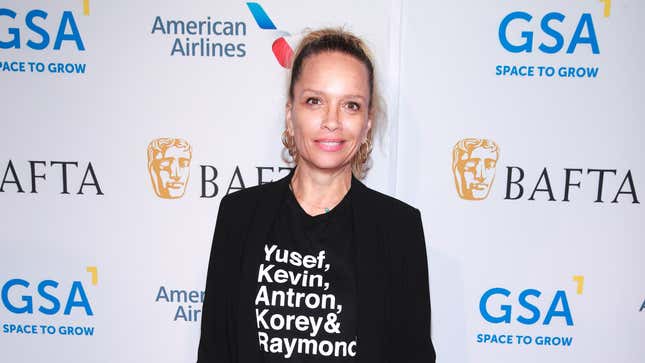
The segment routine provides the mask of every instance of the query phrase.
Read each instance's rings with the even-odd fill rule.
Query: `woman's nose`
[[[331,131],[336,130],[340,125],[340,105],[336,104],[330,104],[327,109],[325,120],[323,120],[322,127],[326,128]]]

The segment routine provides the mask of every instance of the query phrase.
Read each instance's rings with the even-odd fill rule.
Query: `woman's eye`
[[[359,111],[360,109],[360,104],[359,104],[355,102],[350,102],[346,104],[346,106],[347,108],[353,111]]]
[[[308,97],[306,101],[307,104],[316,105],[321,104],[321,100],[318,98],[312,97]]]

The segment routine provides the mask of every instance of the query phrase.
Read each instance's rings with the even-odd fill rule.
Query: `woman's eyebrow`
[[[317,95],[322,95],[325,93],[314,89],[307,88],[302,90],[301,94],[303,94],[307,92],[316,94]],[[365,97],[359,94],[346,94],[348,95],[343,95],[343,97],[356,98],[363,100],[365,100]]]
[[[306,92],[318,94],[323,94],[323,92],[313,89],[307,88],[305,89],[303,89],[301,93],[306,93]]]

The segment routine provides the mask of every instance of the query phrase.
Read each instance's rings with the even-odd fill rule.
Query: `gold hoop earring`
[[[285,129],[282,134],[281,139],[284,146],[294,161],[296,161],[297,153],[295,146],[295,142],[294,137],[290,135],[286,129]]]
[[[372,150],[372,145],[370,140],[368,137],[360,146],[358,152],[358,158],[359,164],[363,164],[367,161]]]

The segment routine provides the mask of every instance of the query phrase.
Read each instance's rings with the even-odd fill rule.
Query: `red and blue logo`
[[[283,68],[291,68],[291,62],[294,52],[292,47],[286,39],[292,35],[286,31],[278,30],[274,23],[260,4],[255,2],[247,2],[247,5],[256,22],[260,29],[274,31],[277,37],[272,44],[272,50],[275,57],[278,62]]]

